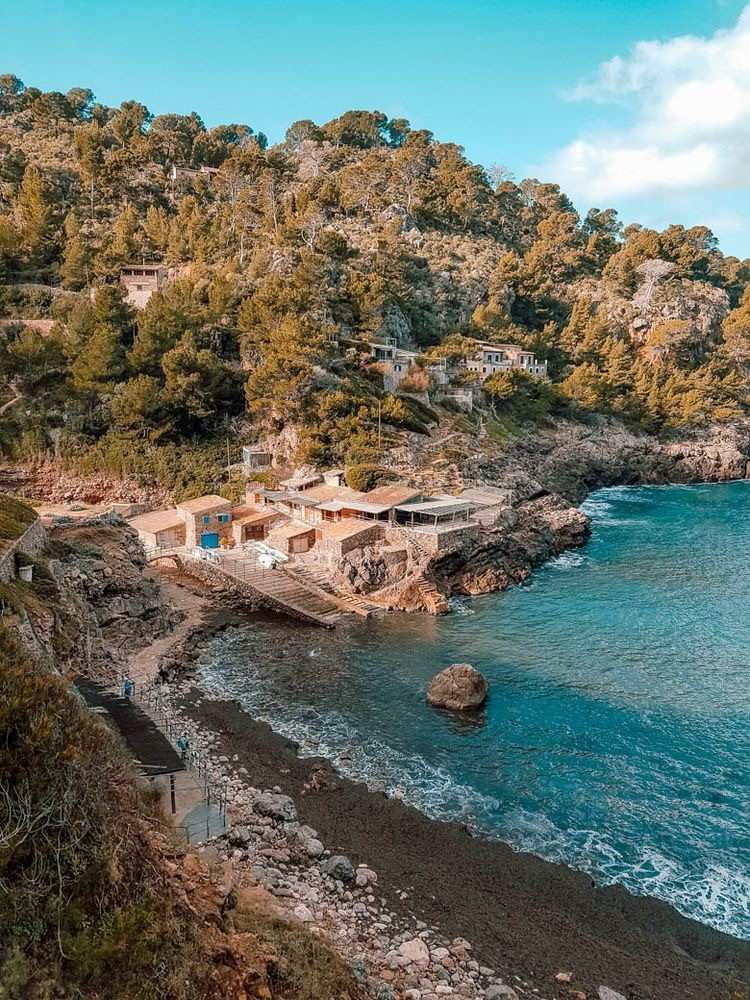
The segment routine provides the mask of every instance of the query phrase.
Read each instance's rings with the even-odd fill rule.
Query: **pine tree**
[[[63,260],[60,271],[61,278],[65,287],[74,290],[79,290],[89,284],[89,270],[90,254],[82,236],[80,226],[75,215],[71,211],[66,218],[64,228],[66,240]]]
[[[98,327],[72,366],[71,373],[74,387],[79,390],[108,395],[111,384],[121,380],[126,371],[125,352],[120,332],[108,324]]]
[[[152,249],[163,253],[166,249],[169,241],[170,231],[169,220],[166,211],[160,207],[149,205],[143,227],[148,243]]]
[[[55,223],[52,203],[40,171],[34,166],[28,166],[25,171],[16,203],[16,208],[21,236],[22,246],[26,253],[29,262],[38,266],[47,263],[54,252]]]

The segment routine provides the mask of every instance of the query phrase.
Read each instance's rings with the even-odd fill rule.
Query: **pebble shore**
[[[231,861],[239,883],[261,885],[274,897],[280,912],[326,938],[346,960],[373,1000],[441,1000],[446,997],[486,1000],[550,1000],[535,986],[516,977],[503,977],[496,969],[483,965],[474,957],[472,944],[461,937],[448,938],[407,910],[413,887],[405,884],[398,892],[406,910],[396,914],[379,891],[377,870],[366,864],[353,865],[348,857],[330,853],[315,829],[300,822],[295,802],[277,786],[264,790],[253,786],[247,768],[240,766],[239,760],[214,751],[219,737],[198,727],[192,719],[173,705],[171,710],[193,748],[205,756],[209,782],[226,788],[228,807],[228,831],[209,845],[221,860]],[[597,995],[568,986],[563,994],[573,1000],[627,1000],[623,995],[602,985]],[[562,969],[555,982],[569,983],[574,975]]]

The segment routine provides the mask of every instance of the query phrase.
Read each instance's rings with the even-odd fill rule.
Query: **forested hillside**
[[[137,100],[106,108],[88,89],[43,93],[8,74],[0,76],[0,404],[0,447],[7,458],[21,460],[49,451],[82,470],[101,469],[149,475],[178,492],[197,482],[207,486],[225,461],[227,438],[236,461],[239,445],[293,425],[299,432],[298,460],[378,465],[377,414],[385,425],[384,448],[401,429],[422,430],[435,415],[408,395],[389,395],[367,349],[368,338],[385,334],[425,351],[425,359],[465,356],[473,338],[524,344],[549,360],[550,382],[515,372],[493,376],[485,386],[494,413],[515,429],[563,414],[584,420],[590,410],[618,415],[630,425],[654,431],[733,420],[747,411],[750,367],[750,262],[723,255],[709,229],[623,227],[613,209],[593,208],[581,217],[557,185],[529,179],[518,182],[501,167],[484,168],[469,161],[460,147],[378,112],[350,111],[327,123],[293,122],[279,145],[269,146],[257,123],[206,127],[197,113],[153,115]],[[173,279],[137,314],[124,303],[118,280],[122,265],[142,260],[165,263]],[[8,322],[25,319],[54,319],[52,328]],[[429,388],[425,370],[411,389]]]

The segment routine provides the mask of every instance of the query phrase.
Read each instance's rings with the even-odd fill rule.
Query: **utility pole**
[[[378,400],[378,447],[379,453],[382,453],[382,438],[381,415],[382,404],[381,400]]]
[[[232,482],[231,481],[231,472],[230,451],[230,447],[229,436],[226,440],[227,452],[227,469],[228,483]]]

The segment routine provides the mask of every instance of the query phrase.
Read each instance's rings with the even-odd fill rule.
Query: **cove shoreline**
[[[531,984],[544,996],[563,999],[582,989],[595,996],[599,985],[606,982],[630,1000],[746,1000],[750,983],[750,944],[683,916],[668,904],[651,897],[637,897],[621,886],[597,887],[586,873],[521,852],[500,841],[473,835],[464,824],[432,819],[408,803],[341,776],[327,758],[298,756],[298,745],[247,714],[236,701],[208,698],[203,690],[186,680],[174,702],[183,716],[217,736],[212,748],[230,760],[229,770],[247,769],[255,786],[278,787],[295,800],[301,820],[318,830],[327,847],[379,872],[379,890],[395,913],[413,914],[447,934],[470,940],[480,961]],[[575,974],[572,986],[557,983],[554,976],[566,969]],[[398,893],[409,886],[408,904]]]
[[[634,896],[621,886],[596,887],[586,873],[515,850],[499,841],[473,835],[463,824],[432,819],[402,800],[389,798],[339,774],[331,762],[321,757],[299,757],[297,744],[251,716],[234,700],[212,699],[184,674],[178,703],[185,715],[217,736],[215,750],[238,761],[229,768],[247,768],[255,785],[279,787],[296,801],[301,820],[317,829],[327,846],[379,871],[380,889],[394,912],[409,910],[448,933],[470,939],[480,960],[532,984],[542,997],[569,998],[579,989],[595,998],[599,984],[608,983],[630,1000],[740,1000],[750,996],[750,944],[684,917],[668,904],[651,897]],[[554,980],[560,970],[574,971],[571,987]],[[305,790],[314,774],[323,775],[322,788],[313,792]],[[408,905],[397,893],[405,886],[411,887]]]

